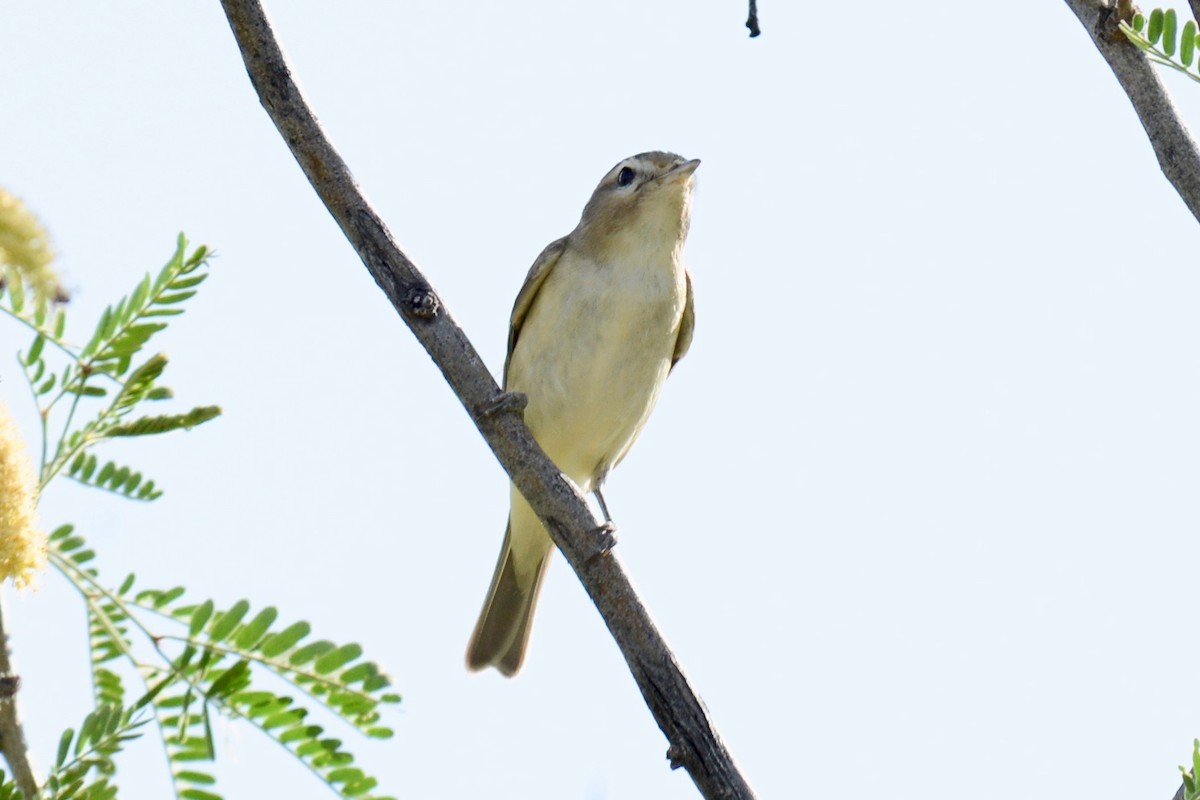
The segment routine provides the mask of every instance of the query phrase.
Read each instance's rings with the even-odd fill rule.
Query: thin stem
[[[38,786],[30,760],[28,748],[18,713],[16,695],[19,685],[19,678],[12,668],[8,636],[3,624],[3,599],[0,595],[0,748],[9,766],[18,787],[26,798],[35,798],[38,792]]]
[[[21,360],[24,375],[31,394],[31,398],[35,407],[38,411],[41,437],[41,450],[38,474],[40,475],[44,472],[48,449],[48,409],[41,406],[37,389],[29,371],[30,367]]]
[[[52,330],[44,329],[38,326],[30,320],[6,307],[0,306],[0,313],[6,314],[13,319],[24,325],[31,330],[42,335],[51,344],[58,348],[78,364],[81,363],[80,357],[72,350],[70,346],[58,340],[54,335]]]
[[[259,664],[276,673],[286,680],[288,675],[296,676],[340,693],[351,695],[361,700],[379,704],[379,698],[330,679],[329,677],[281,663],[261,655],[225,646],[209,641],[204,641],[176,635],[161,635],[156,638],[161,641],[174,641],[223,655],[229,655]],[[298,688],[316,702],[344,717],[337,709],[330,706],[327,700],[315,694],[303,685],[297,684],[289,680],[291,686]]]
[[[77,410],[83,391],[76,392],[63,427],[53,461],[49,464],[43,464],[39,491],[43,490],[48,483],[57,473],[76,450],[85,446],[87,441],[86,437],[81,437],[80,443],[68,453],[66,458],[62,458],[62,449],[67,439],[73,419]]]

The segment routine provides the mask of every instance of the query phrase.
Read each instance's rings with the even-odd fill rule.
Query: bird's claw
[[[590,530],[589,534],[596,537],[595,544],[596,548],[594,552],[589,556],[588,561],[592,561],[609,553],[617,545],[617,540],[615,535],[616,527],[611,521],[607,521]]]
[[[478,415],[485,418],[495,417],[503,413],[521,413],[528,406],[528,396],[522,393],[505,391],[477,408]]]

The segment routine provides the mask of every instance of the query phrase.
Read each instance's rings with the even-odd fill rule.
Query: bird
[[[524,419],[535,439],[560,470],[584,492],[594,494],[607,521],[612,522],[600,488],[610,470],[623,459],[648,420],[668,375],[691,346],[695,322],[692,280],[681,259],[689,228],[696,170],[701,161],[659,150],[631,156],[614,165],[597,185],[573,231],[548,245],[535,260],[516,298],[511,315],[503,383],[505,392],[525,395]],[[512,485],[509,519],[493,578],[468,646],[466,661],[471,672],[493,667],[508,678],[516,674],[524,661],[540,587],[555,544],[521,493]]]

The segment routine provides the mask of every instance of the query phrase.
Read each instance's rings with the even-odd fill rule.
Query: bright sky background
[[[279,34],[310,100],[369,197],[498,375],[512,299],[538,250],[572,228],[595,183],[616,160],[652,148],[703,158],[687,255],[696,282],[697,336],[636,448],[608,482],[622,559],[761,798],[824,797],[878,791],[895,798],[1170,797],[1200,726],[1194,577],[1200,560],[1200,279],[1196,223],[1162,176],[1126,97],[1065,3],[864,2],[842,10],[763,0],[761,39],[747,39],[742,2],[317,3],[272,3]],[[462,657],[504,533],[507,480],[445,383],[363,269],[257,103],[218,3],[8,4],[0,60],[0,184],[24,198],[54,233],[81,340],[101,310],[166,260],[178,231],[217,248],[210,281],[162,341],[179,405],[221,403],[226,416],[198,430],[101,452],[138,465],[167,490],[160,502],[143,506],[64,484],[43,498],[45,524],[73,521],[101,553],[101,573],[115,584],[131,569],[148,585],[187,584],[195,597],[278,605],[283,620],[308,619],[319,636],[358,643],[391,674],[405,702],[385,717],[398,734],[385,744],[342,738],[396,798],[695,798],[691,779],[666,767],[666,746],[601,621],[561,558],[551,567],[525,669],[515,680],[466,673]],[[59,731],[81,719],[89,703],[82,604],[53,574],[36,594],[9,597],[24,715],[40,764],[50,763]],[[322,787],[250,728],[219,730],[226,797],[324,797]],[[167,796],[160,752],[148,741],[122,763],[126,798]],[[28,396],[10,355],[1,356],[0,395],[34,434]],[[1185,116],[1200,127],[1200,85],[1170,79]],[[0,354],[28,345],[23,330],[0,319]]]

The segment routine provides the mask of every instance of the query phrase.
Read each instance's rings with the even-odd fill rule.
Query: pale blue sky
[[[747,39],[741,2],[466,3],[272,3],[279,34],[314,107],[376,207],[498,374],[512,299],[538,250],[572,228],[597,179],[618,159],[651,148],[702,158],[688,258],[696,282],[697,336],[636,448],[608,482],[624,562],[752,783],[764,799],[883,792],[894,798],[1170,797],[1200,724],[1194,582],[1200,558],[1200,270],[1196,224],[1163,178],[1127,100],[1065,3],[861,3],[837,11],[764,0],[761,39]],[[217,2],[96,4],[8,4],[0,60],[0,184],[23,197],[52,230],[81,325],[167,258],[178,230],[217,249],[211,280],[162,342],[180,403],[220,403],[226,416],[192,433],[107,450],[156,478],[167,494],[147,507],[64,486],[43,499],[47,525],[73,520],[103,554],[99,566],[114,583],[130,568],[151,586],[185,582],[198,597],[278,605],[284,619],[310,619],[318,635],[359,643],[391,673],[405,703],[386,717],[398,734],[388,743],[347,742],[397,798],[695,798],[690,779],[667,769],[662,738],[595,611],[560,558],[551,568],[524,671],[513,681],[465,672],[462,656],[498,551],[507,506],[507,481],[434,367],[374,286],[258,106]],[[41,765],[88,706],[82,609],[64,582],[50,575],[37,595],[10,598],[24,712]],[[325,796],[318,784],[249,729],[219,730],[226,797]],[[165,797],[160,751],[146,743],[122,767],[127,798]],[[27,396],[11,361],[0,361],[0,394],[33,432]],[[1171,79],[1185,117],[1200,126],[1200,85]],[[0,359],[27,343],[23,331],[0,321]]]

